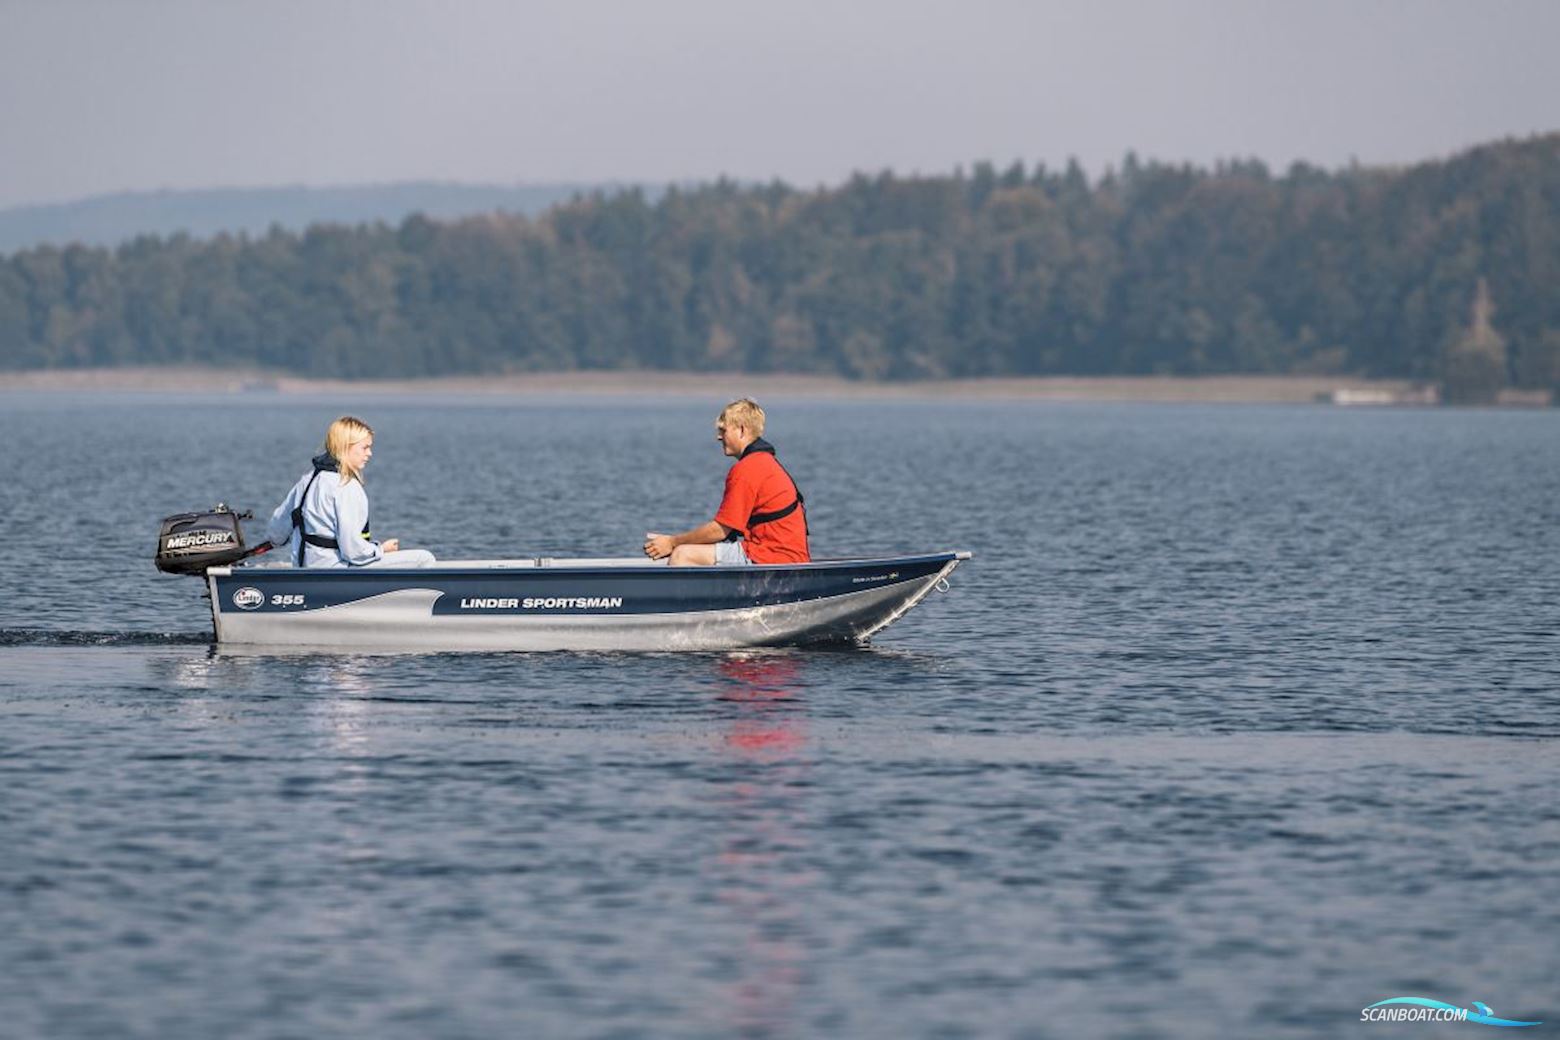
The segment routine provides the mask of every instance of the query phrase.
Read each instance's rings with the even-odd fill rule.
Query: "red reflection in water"
[[[813,879],[797,863],[805,845],[799,826],[805,814],[803,783],[811,767],[804,757],[809,737],[800,697],[802,664],[794,655],[723,658],[718,669],[723,683],[717,699],[737,706],[724,736],[724,746],[742,773],[724,789],[722,800],[728,811],[727,839],[715,863],[718,899],[732,910],[744,928],[737,977],[730,986],[727,1002],[730,1030],[738,1035],[783,1035],[794,1030],[798,997],[806,976],[808,952],[799,908],[805,905],[805,890]]]
[[[730,686],[719,695],[719,700],[743,703],[749,709],[731,722],[725,741],[743,753],[768,760],[783,758],[802,749],[806,742],[806,731],[798,716],[798,710],[794,700],[799,688],[800,663],[793,657],[724,658],[718,670]]]

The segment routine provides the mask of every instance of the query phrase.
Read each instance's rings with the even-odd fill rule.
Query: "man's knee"
[[[669,557],[669,565],[674,566],[685,566],[712,565],[714,561],[713,546],[684,544],[675,547]]]

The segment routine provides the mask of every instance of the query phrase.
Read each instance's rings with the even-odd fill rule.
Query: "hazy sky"
[[[779,177],[802,186],[839,181],[855,170],[943,173],[983,158],[1059,164],[1075,155],[1095,172],[1134,149],[1144,158],[1197,162],[1254,155],[1280,168],[1298,157],[1331,167],[1349,162],[1395,163],[1439,156],[1491,138],[1560,129],[1560,3],[1555,0],[1028,0],[845,0],[756,3],[739,0],[438,0],[262,0],[0,0],[0,207],[124,190],[439,179],[490,183]]]

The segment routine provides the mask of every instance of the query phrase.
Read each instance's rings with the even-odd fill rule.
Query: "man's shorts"
[[[715,544],[715,559],[717,565],[747,565],[751,563],[745,551],[744,543],[740,541],[723,541]]]

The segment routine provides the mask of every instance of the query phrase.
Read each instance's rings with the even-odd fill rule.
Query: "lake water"
[[[633,554],[647,529],[685,529],[712,515],[726,464],[710,431],[717,401],[371,399],[0,395],[0,522],[9,561],[0,588],[0,1035],[24,1037],[1127,1037],[1440,1035],[1433,1026],[1358,1025],[1363,1006],[1402,994],[1492,1006],[1503,1018],[1560,1019],[1560,412],[770,400],[770,436],[807,493],[817,556],[970,548],[977,557],[869,649],[706,655],[223,655],[212,648],[199,583],[155,574],[150,561],[159,517],[223,501],[267,513],[307,464],[330,417],[351,410],[377,427],[369,484],[376,532],[450,556]]]

